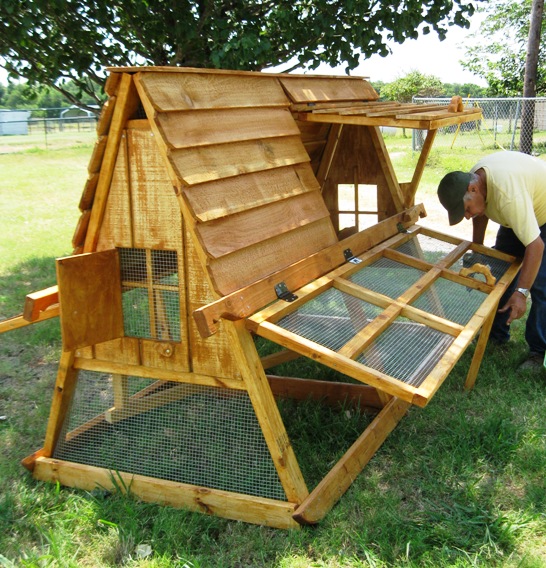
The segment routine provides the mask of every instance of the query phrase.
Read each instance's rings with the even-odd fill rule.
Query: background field
[[[199,515],[97,491],[90,493],[37,482],[20,465],[20,460],[42,446],[59,354],[60,333],[57,319],[0,335],[0,566],[276,567],[281,568],[335,567],[412,567],[465,566],[541,568],[546,566],[546,379],[515,372],[526,353],[522,321],[514,322],[514,341],[503,349],[488,346],[474,392],[461,390],[472,353],[467,353],[449,376],[444,386],[426,409],[412,408],[343,498],[320,525],[287,532]],[[27,139],[0,140],[0,319],[21,313],[24,295],[55,283],[54,258],[71,253],[71,239],[79,215],[78,204],[94,139],[93,133],[80,132],[49,140],[47,150],[38,149]],[[307,441],[319,437],[329,461],[358,436],[366,418],[344,410],[326,417],[322,406],[310,403],[291,425],[300,462],[314,463]],[[470,145],[467,137],[461,146],[443,147],[432,154],[416,200],[424,202],[429,215],[422,224],[446,231],[445,215],[435,199],[435,188],[442,175],[452,169],[469,169],[480,156],[494,150],[480,142]],[[409,138],[398,136],[386,138],[400,181],[409,181],[417,158]],[[327,370],[298,362],[277,372],[302,376],[324,376]],[[469,239],[470,223],[463,223],[448,231]],[[324,419],[335,420],[336,428],[325,430]]]

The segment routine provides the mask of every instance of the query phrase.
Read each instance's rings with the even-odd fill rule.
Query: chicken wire
[[[382,309],[372,304],[349,295],[334,288],[330,288],[291,313],[279,320],[276,325],[332,350],[337,351],[382,311]]]
[[[286,497],[247,393],[242,391],[116,375],[80,370],[74,396],[53,455],[57,459],[123,472],[205,487],[282,500]]]
[[[122,287],[122,306],[124,326],[124,331],[126,336],[169,341],[180,341],[180,307],[179,300],[180,296],[178,276],[178,263],[176,251],[127,248],[119,248],[119,252]]]
[[[399,316],[387,329],[365,348],[356,361],[373,369],[415,387],[419,387],[445,353],[453,341],[454,337],[434,329]]]
[[[420,234],[415,235],[409,240],[397,247],[396,250],[402,253],[425,261],[434,264],[438,262],[455,249],[456,245],[430,236],[418,233]]]

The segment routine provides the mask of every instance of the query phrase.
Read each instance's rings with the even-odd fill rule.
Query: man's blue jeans
[[[536,278],[531,290],[531,297],[532,305],[527,319],[525,337],[531,352],[544,355],[546,348],[546,252],[545,252]],[[515,256],[523,257],[525,250],[524,246],[511,229],[501,226],[498,231],[494,248]],[[510,340],[510,329],[506,323],[510,313],[496,313],[491,333],[491,338],[501,343]],[[499,302],[499,308],[502,308],[517,286],[518,277],[516,277]],[[540,227],[542,240],[546,243],[546,224]]]

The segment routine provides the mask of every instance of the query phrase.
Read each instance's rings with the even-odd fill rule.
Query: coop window
[[[376,185],[353,183],[355,184],[338,184],[338,193],[339,227],[341,229],[353,227],[360,231],[377,223],[378,219],[377,189]]]
[[[128,248],[118,248],[120,262],[122,293],[122,304],[124,327],[124,332],[126,336],[167,341],[180,341],[180,317],[179,294],[178,261],[176,251]]]

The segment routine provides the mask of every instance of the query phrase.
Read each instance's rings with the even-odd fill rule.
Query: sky
[[[371,81],[391,82],[415,70],[438,77],[443,83],[473,83],[482,86],[487,86],[485,81],[462,68],[458,60],[464,59],[464,46],[470,34],[478,30],[482,15],[475,13],[471,20],[471,25],[469,29],[464,29],[457,26],[450,27],[444,41],[440,41],[436,33],[432,32],[425,36],[421,35],[415,40],[407,40],[402,44],[388,44],[393,53],[384,58],[377,55],[373,56],[351,72],[351,75],[369,77]],[[345,75],[345,71],[343,66],[332,68],[322,65],[312,73]]]

